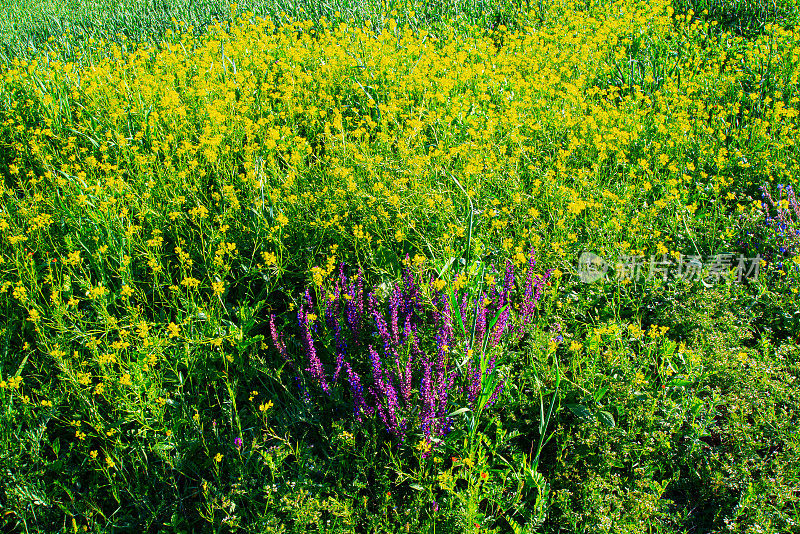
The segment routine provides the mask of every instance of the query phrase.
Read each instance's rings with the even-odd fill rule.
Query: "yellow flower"
[[[225,288],[224,283],[220,281],[216,281],[212,283],[212,289],[214,293],[214,295],[219,295],[223,293]]]
[[[217,453],[214,458],[214,460],[216,463],[220,463],[222,461],[223,457],[224,456],[220,453]]]
[[[431,445],[428,441],[424,440],[422,440],[417,444],[417,449],[421,452],[425,454],[429,453],[431,449]]]
[[[181,281],[182,282],[180,283],[188,288],[195,288],[199,286],[200,282],[198,279],[188,276]]]
[[[169,331],[169,337],[172,338],[178,337],[180,334],[180,327],[173,322],[170,322],[168,326],[167,327]]]
[[[270,266],[271,265],[276,265],[277,263],[277,258],[275,254],[276,253],[268,252],[262,252],[262,257],[266,265]]]
[[[35,309],[31,309],[30,311],[29,309],[29,315],[27,319],[27,321],[31,322],[35,324],[40,320],[40,316],[39,312]]]
[[[91,450],[90,453],[90,455],[92,459],[96,459],[98,455],[98,451],[96,450]]]
[[[456,291],[460,291],[466,284],[467,280],[466,276],[462,273],[460,273],[456,278],[455,282],[454,282],[453,286]]]
[[[80,262],[80,251],[75,251],[71,253],[70,253],[65,261],[68,265],[75,266]]]
[[[321,286],[324,280],[325,272],[321,267],[316,266],[311,269],[313,281],[316,286]]]
[[[137,326],[137,331],[140,338],[144,339],[148,337],[148,335],[150,328],[146,321],[141,321]]]
[[[101,284],[93,287],[88,290],[86,294],[87,297],[92,300],[103,296],[109,291]]]

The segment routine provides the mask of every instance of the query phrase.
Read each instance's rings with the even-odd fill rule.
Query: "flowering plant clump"
[[[505,343],[517,342],[533,315],[550,272],[534,274],[535,261],[531,255],[525,280],[516,281],[512,262],[507,261],[502,283],[494,283],[495,277],[489,274],[472,284],[465,284],[465,274],[458,275],[454,284],[432,277],[427,284],[421,282],[409,266],[404,269],[402,280],[392,286],[384,303],[375,290],[366,294],[362,272],[349,279],[340,265],[338,278],[331,281],[326,293],[316,298],[306,288],[297,314],[301,352],[293,356],[288,353],[285,336],[276,329],[274,314],[269,318],[273,345],[285,360],[325,395],[348,395],[355,419],[360,422],[366,417],[377,415],[388,433],[403,441],[412,428],[422,434],[426,453],[453,429],[453,411],[464,408],[478,414],[495,404],[504,387],[497,364]]]
[[[750,252],[760,254],[762,258],[780,271],[784,270],[784,260],[795,256],[800,248],[800,204],[797,199],[792,185],[777,184],[778,195],[777,200],[766,186],[761,186],[762,200],[751,216],[751,220],[754,224],[749,225],[740,241]]]

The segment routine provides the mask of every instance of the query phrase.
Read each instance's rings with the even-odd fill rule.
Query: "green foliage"
[[[786,30],[797,23],[797,2],[424,2],[241,2],[235,9],[221,0],[92,2],[0,2],[0,424],[0,528],[13,532],[663,532],[794,532],[800,523],[800,416],[800,325],[798,257],[787,253],[781,270],[765,263],[757,279],[699,281],[616,278],[617,266],[595,283],[580,282],[573,261],[585,249],[612,261],[624,254],[646,258],[748,253],[739,237],[751,228],[762,184],[796,182],[800,173],[797,34]],[[366,287],[386,288],[399,279],[406,254],[433,283],[477,293],[490,282],[482,265],[525,262],[528,250],[536,248],[537,272],[556,268],[533,318],[498,361],[508,386],[491,413],[463,411],[442,452],[429,454],[415,435],[398,444],[375,418],[363,422],[315,407],[294,370],[269,344],[272,313],[292,354],[301,349],[293,324],[303,290],[335,275],[340,262],[364,272]],[[475,325],[456,322],[466,339]],[[483,403],[495,384],[484,384]]]
[[[799,21],[800,4],[795,0],[779,0],[768,2],[763,2],[755,0],[675,0],[673,3],[677,12],[687,12],[691,10],[699,17],[705,20],[717,20],[720,28],[737,34],[751,37],[765,31],[768,24],[775,24],[789,28],[797,25]]]

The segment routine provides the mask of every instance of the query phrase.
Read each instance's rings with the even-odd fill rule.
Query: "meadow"
[[[6,532],[631,533],[800,533],[800,205],[794,192],[800,175],[800,10],[796,1],[704,0],[405,1],[351,0],[222,3],[216,0],[0,1],[0,526]]]

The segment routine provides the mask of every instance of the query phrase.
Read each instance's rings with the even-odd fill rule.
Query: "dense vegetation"
[[[800,208],[793,188],[800,173],[800,45],[796,2],[601,1],[323,4],[92,2],[7,3],[0,25],[0,525],[16,532],[792,532],[800,530],[799,358]]]

